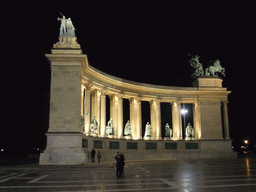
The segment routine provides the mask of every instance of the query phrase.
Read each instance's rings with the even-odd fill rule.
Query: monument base
[[[93,147],[96,151],[100,150],[103,162],[106,161],[114,161],[115,154],[119,151],[124,154],[126,160],[168,160],[191,159],[219,158],[236,158],[236,153],[233,152],[231,146],[231,140],[174,140],[149,140],[150,138],[145,138],[140,140],[136,140],[124,139],[123,140],[112,138],[100,138],[84,137],[83,140],[87,140],[88,145],[84,150],[89,154]],[[94,145],[94,142],[97,142],[97,145]]]
[[[42,165],[75,165],[84,164],[88,162],[88,157],[83,148],[82,147],[82,137],[83,135],[79,133],[47,133],[47,147],[45,151],[44,152],[40,154],[39,164]]]

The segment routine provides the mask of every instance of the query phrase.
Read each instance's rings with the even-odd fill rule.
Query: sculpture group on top
[[[78,49],[76,48],[81,48],[79,44],[77,43],[77,39],[75,35],[75,29],[71,20],[71,18],[66,19],[66,18],[63,14],[59,13],[62,15],[62,18],[57,18],[58,21],[61,21],[59,36],[59,42],[53,45],[53,48],[73,48]]]
[[[61,21],[60,32],[59,37],[75,37],[75,29],[72,23],[71,18],[66,19],[66,18],[63,14],[59,13],[64,17],[60,18],[57,18],[58,21]]]
[[[216,77],[217,76],[220,74],[223,76],[225,76],[225,68],[222,68],[221,64],[220,66],[220,61],[218,59],[213,62],[215,63],[211,66],[205,69],[205,72],[203,69],[203,64],[199,62],[199,60],[200,56],[197,55],[193,56],[189,54],[188,55],[192,57],[189,61],[190,65],[194,68],[193,73],[191,76],[192,78],[196,78],[202,76],[211,76],[211,75]]]

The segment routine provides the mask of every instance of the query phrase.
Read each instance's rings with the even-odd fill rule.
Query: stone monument
[[[228,108],[228,96],[231,92],[221,85],[223,80],[216,75],[225,75],[225,70],[217,60],[204,71],[203,64],[199,62],[200,55],[191,56],[190,64],[194,69],[192,87],[176,87],[146,84],[131,81],[109,75],[89,65],[86,55],[82,51],[75,35],[75,29],[71,20],[62,15],[62,18],[57,18],[61,23],[58,43],[54,44],[50,54],[45,54],[51,65],[50,107],[49,128],[47,134],[47,146],[44,152],[40,154],[39,165],[77,165],[87,163],[89,154],[92,148],[100,149],[104,160],[111,161],[117,150],[124,152],[127,160],[156,159],[177,159],[218,158],[235,156],[231,149],[231,141],[229,137]],[[188,125],[184,136],[182,124],[181,107],[183,103],[190,103],[193,107],[193,127]],[[170,114],[172,121],[172,125],[165,124],[165,139],[162,138],[161,111],[161,102],[166,102],[172,105]],[[142,118],[144,112],[141,105],[142,101],[150,104],[150,122],[147,122],[143,139]],[[129,100],[130,120],[123,128],[123,99]],[[109,107],[110,119],[106,125],[106,112]],[[129,140],[123,139],[123,135],[133,135]],[[106,95],[108,95],[110,102],[106,103]]]
[[[82,140],[84,129],[84,125],[81,126],[81,123],[85,122],[87,117],[82,114],[81,110],[81,75],[82,69],[88,64],[86,55],[82,54],[82,52],[75,36],[74,30],[75,30],[70,18],[66,19],[64,15],[62,18],[58,18],[61,22],[59,37],[59,41],[53,45],[52,54],[45,54],[51,64],[51,84],[50,107],[49,128],[46,134],[47,138],[47,146],[45,151],[40,156],[39,164],[44,165],[74,165],[86,163],[88,160],[87,155],[82,148]]]

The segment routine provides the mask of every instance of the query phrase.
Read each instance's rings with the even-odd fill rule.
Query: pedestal
[[[46,150],[42,153],[40,155],[39,164],[42,165],[78,165],[88,163],[88,159],[87,155],[83,149],[82,148],[82,140],[83,134],[77,133],[48,133],[46,134],[47,138],[47,146]]]

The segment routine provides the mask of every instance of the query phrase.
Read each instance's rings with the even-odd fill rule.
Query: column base
[[[190,137],[186,137],[185,140],[196,140],[194,138]]]
[[[124,136],[125,139],[130,139],[131,141],[132,137],[131,135],[129,136]]]

